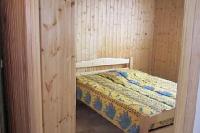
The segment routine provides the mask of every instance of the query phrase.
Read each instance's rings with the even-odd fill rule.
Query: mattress
[[[132,70],[118,69],[116,70],[112,70],[105,72],[93,74],[83,75],[77,76],[77,99],[81,101],[97,112],[105,118],[121,129],[125,132],[132,133],[139,133],[140,130],[141,120],[145,115],[151,117],[160,114],[165,111],[169,111],[175,108],[176,100],[177,84],[173,82],[157,77],[148,74],[137,70]],[[155,122],[150,125],[149,130],[155,129],[161,127],[169,125],[173,123],[174,119],[173,117],[169,117],[164,120]]]

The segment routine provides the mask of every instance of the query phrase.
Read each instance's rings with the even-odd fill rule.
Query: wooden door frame
[[[43,133],[42,124],[42,110],[41,87],[41,79],[40,56],[40,49],[39,14],[39,0],[0,0],[0,14],[1,18],[0,22],[2,29],[1,40],[3,44],[3,50],[4,70],[6,106],[8,117],[8,132],[13,133]]]
[[[200,9],[199,11],[200,5],[200,1],[198,0],[185,0],[184,20],[182,44],[182,54],[179,72],[178,88],[177,103],[175,118],[175,133],[192,133],[194,124],[196,107],[196,102],[197,98],[198,90],[200,67]]]
[[[1,18],[0,22],[2,33],[1,40],[3,44],[5,75],[5,83],[6,101],[9,125],[8,126],[10,133],[51,133],[57,132],[62,133],[66,132],[75,133],[75,104],[76,100],[75,87],[75,52],[72,43],[74,43],[74,39],[70,33],[71,22],[69,20],[71,16],[71,4],[74,5],[71,0],[25,0],[0,0],[0,14]],[[71,76],[66,76],[67,73]],[[65,96],[66,93],[70,96]],[[49,17],[51,22],[49,22]]]
[[[6,125],[5,121],[6,123],[5,118],[6,118],[5,114],[5,110],[4,95],[3,80],[3,68],[2,53],[2,47],[0,44],[0,133],[6,133]],[[0,38],[0,42],[1,44],[1,40]],[[1,30],[1,25],[0,28]],[[0,34],[1,36],[1,32]]]

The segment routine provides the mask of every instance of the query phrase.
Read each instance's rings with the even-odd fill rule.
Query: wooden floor
[[[90,109],[90,108],[83,104],[79,102],[77,102],[77,126],[76,133],[123,133],[122,131],[109,122],[94,111]],[[173,133],[173,126],[170,126],[168,127],[153,131],[150,133]]]

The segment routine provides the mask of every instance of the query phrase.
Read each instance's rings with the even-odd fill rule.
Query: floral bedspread
[[[153,116],[161,113],[166,110],[170,110],[175,108],[176,98],[177,84],[173,82],[153,76],[137,70],[130,70],[119,69],[110,71],[96,74],[91,74],[77,77],[77,99],[85,103],[86,104],[105,118],[121,129],[125,132],[132,133],[139,133],[140,127],[140,122],[141,116]],[[168,120],[155,123],[151,125],[150,130],[153,129],[171,124],[173,123],[173,118],[166,119]]]

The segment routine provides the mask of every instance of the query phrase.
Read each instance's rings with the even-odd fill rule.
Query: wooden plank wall
[[[41,23],[41,55],[42,77],[42,83],[43,105],[43,127],[44,133],[75,133],[75,114],[76,110],[75,79],[75,49],[73,29],[72,22],[72,15],[71,0],[40,0],[41,10],[40,9]]]
[[[133,57],[134,63],[135,68],[140,69],[146,72],[150,72],[151,70],[152,48],[153,44],[154,18],[154,0],[77,0],[76,11],[75,29],[76,39],[76,50],[77,56],[76,60],[79,61],[87,60],[104,57]]]
[[[168,79],[175,81],[177,81],[178,77],[178,73],[180,60],[181,45],[182,31],[183,22],[184,4],[184,0],[156,0],[155,3],[155,17],[154,24],[155,22],[154,31],[153,56],[152,73],[152,74]]]

